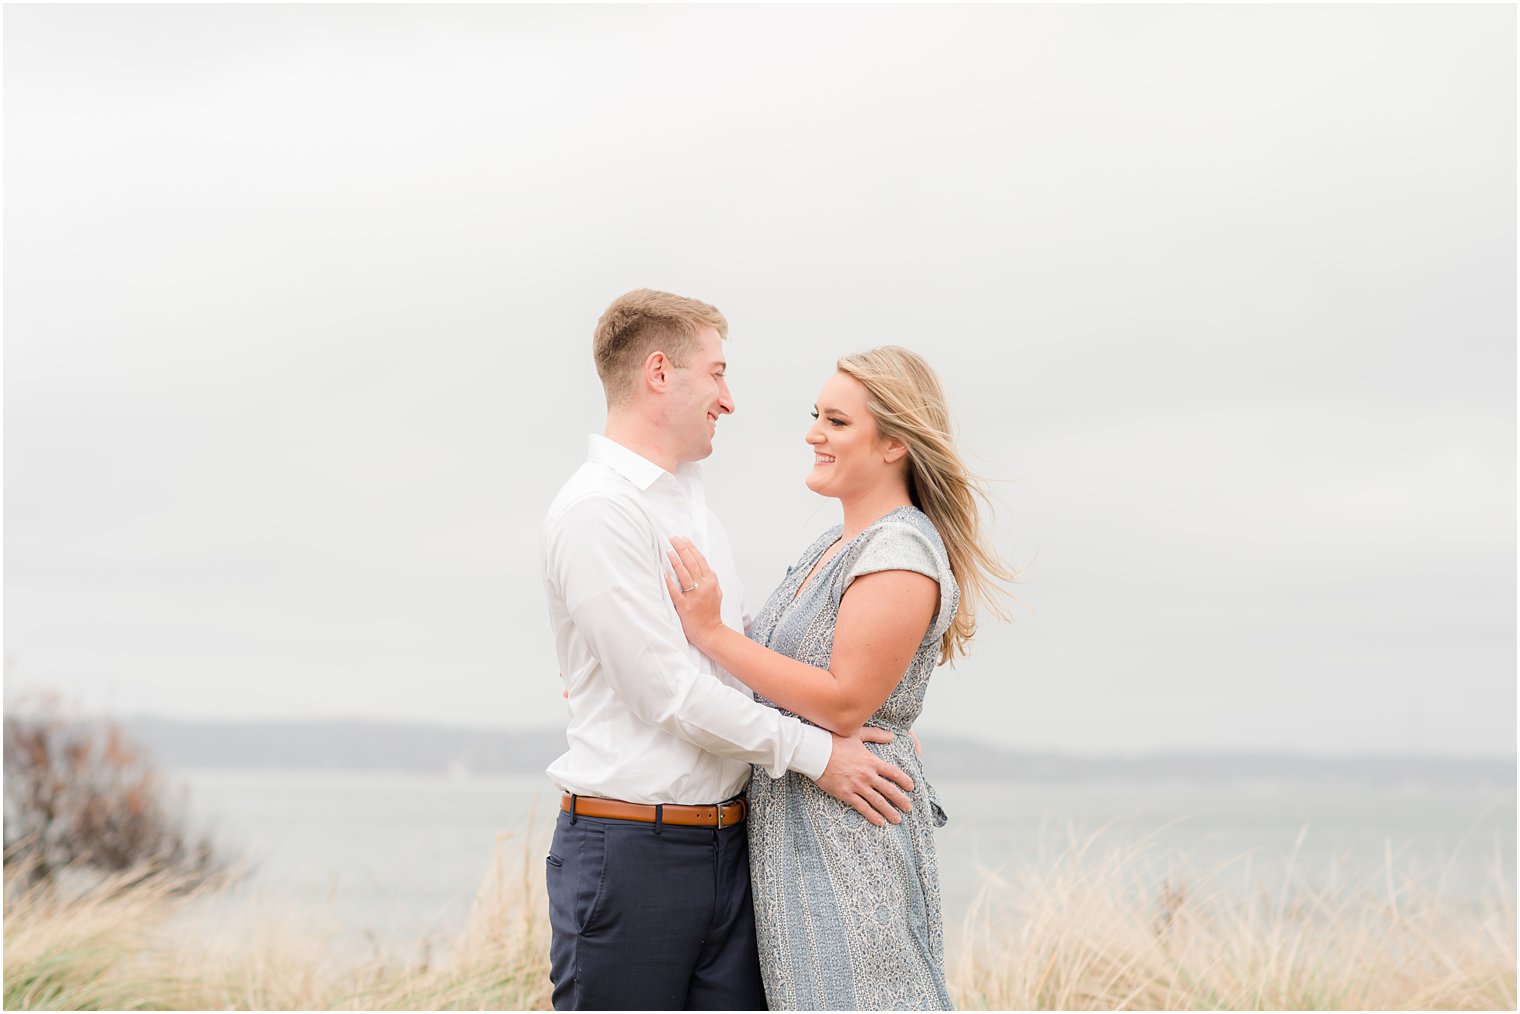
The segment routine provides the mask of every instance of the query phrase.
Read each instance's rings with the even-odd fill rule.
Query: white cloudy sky
[[[1189,748],[1514,753],[1516,722],[1516,13],[1512,6],[873,7],[162,7],[9,6],[5,11],[5,646],[9,690],[48,688],[114,712],[226,718],[351,716],[508,726],[556,723],[563,712],[536,564],[538,518],[602,420],[588,342],[597,315],[616,293],[645,284],[711,300],[727,313],[737,414],[723,423],[708,479],[754,602],[838,511],[804,489],[806,414],[836,355],[890,341],[919,349],[942,370],[966,445],[1005,503],[999,539],[1025,573],[1017,622],[985,630],[973,660],[938,675],[920,728],[1028,748],[1093,753]]]

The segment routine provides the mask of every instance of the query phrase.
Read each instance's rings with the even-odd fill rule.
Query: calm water
[[[1499,871],[1513,885],[1516,859],[1516,799],[1514,790],[1267,787],[1262,788],[1004,785],[936,782],[951,820],[937,837],[947,925],[958,923],[991,874],[1016,874],[1064,847],[1069,837],[1100,833],[1098,848],[1144,845],[1148,854],[1201,871],[1250,856],[1250,875],[1279,884],[1291,858],[1297,875],[1323,880],[1334,866],[1344,874],[1381,868],[1390,855],[1399,881],[1415,875],[1433,884],[1444,874],[1443,893],[1458,897],[1481,893]],[[336,935],[371,946],[445,940],[460,930],[472,899],[492,864],[499,831],[529,842],[535,856],[545,848],[559,797],[541,777],[479,776],[458,779],[424,775],[219,771],[184,771],[188,806],[194,821],[233,854],[255,863],[254,874],[239,893],[268,907],[327,919]]]

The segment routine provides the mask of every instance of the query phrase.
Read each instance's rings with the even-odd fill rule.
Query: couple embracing
[[[961,652],[975,631],[975,607],[1011,575],[984,539],[977,507],[980,486],[956,454],[941,386],[923,359],[896,346],[844,357],[823,385],[805,438],[815,454],[807,486],[842,503],[844,520],[808,548],[755,617],[745,611],[727,535],[705,503],[698,462],[710,455],[718,420],[736,408],[725,377],[726,319],[709,304],[653,290],[636,290],[616,299],[598,323],[592,348],[608,405],[606,427],[549,508],[543,531],[546,592],[569,704],[568,749],[547,771],[564,793],[547,864],[555,1009],[949,1009],[933,830],[946,820],[925,779],[908,730],[920,712],[932,669]]]

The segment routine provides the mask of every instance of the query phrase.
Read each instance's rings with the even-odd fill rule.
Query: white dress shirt
[[[755,763],[777,778],[792,769],[816,780],[826,768],[833,744],[829,734],[756,702],[749,688],[688,644],[663,581],[672,534],[687,537],[704,554],[723,588],[722,618],[727,625],[743,630],[748,622],[726,533],[706,507],[699,466],[686,463],[673,474],[603,435],[590,436],[588,459],[561,489],[548,511],[542,532],[546,591],[559,662],[567,685],[570,714],[567,736],[569,749],[546,770],[551,780],[565,791],[642,803],[706,804],[726,800],[742,790]]]

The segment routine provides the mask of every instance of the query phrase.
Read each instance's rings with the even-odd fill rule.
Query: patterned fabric
[[[877,521],[827,561],[799,596],[797,590],[818,560],[843,534],[838,525],[809,547],[752,623],[751,638],[773,650],[822,669],[829,665],[839,604],[853,578],[894,568],[926,574],[940,583],[940,604],[907,671],[870,722],[898,734],[892,744],[868,746],[914,779],[913,809],[900,824],[878,828],[796,772],[774,780],[757,767],[749,787],[751,869],[761,965],[770,1010],[871,1010],[952,1009],[944,975],[941,909],[933,830],[946,819],[924,776],[907,731],[919,714],[939,649],[939,639],[953,620],[959,595],[941,539],[926,514],[905,506]]]

